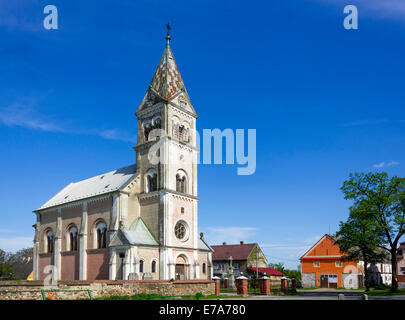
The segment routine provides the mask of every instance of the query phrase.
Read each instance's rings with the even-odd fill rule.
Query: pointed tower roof
[[[174,95],[180,91],[185,87],[179,71],[169,44],[170,40],[170,35],[167,35],[166,40],[167,40],[167,44],[154,75],[150,84],[150,88],[156,93],[164,100],[170,100]]]

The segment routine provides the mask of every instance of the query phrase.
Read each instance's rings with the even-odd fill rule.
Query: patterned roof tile
[[[184,88],[184,84],[177,66],[172,52],[168,44],[167,45],[156,70],[151,82],[150,86],[162,99],[168,100],[172,97],[182,89]]]

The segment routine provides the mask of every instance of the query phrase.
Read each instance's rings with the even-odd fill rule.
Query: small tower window
[[[185,210],[184,207],[181,207],[181,214],[184,214]]]
[[[150,192],[157,191],[157,174],[155,170],[151,169],[152,170],[149,170],[146,176],[146,192]]]
[[[181,170],[180,169],[176,175],[176,191],[179,192],[183,193],[187,193],[187,180],[186,173],[183,171]]]

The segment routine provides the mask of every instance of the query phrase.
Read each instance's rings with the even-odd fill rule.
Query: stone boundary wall
[[[63,300],[88,299],[89,297],[87,290],[91,290],[91,294],[93,298],[133,295],[143,293],[165,296],[195,295],[199,292],[205,295],[211,295],[215,294],[215,282],[211,280],[185,280],[181,281],[153,280],[134,280],[122,281],[100,280],[92,281],[59,281],[57,287],[44,287],[43,281],[1,281],[0,283],[0,300],[43,300],[41,292],[31,292],[5,293],[1,291],[30,291],[53,290],[85,290],[80,292],[45,292],[46,297],[50,299]]]

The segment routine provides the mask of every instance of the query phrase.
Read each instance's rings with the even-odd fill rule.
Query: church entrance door
[[[176,280],[185,280],[185,265],[183,264],[176,264],[175,266],[175,270]]]

